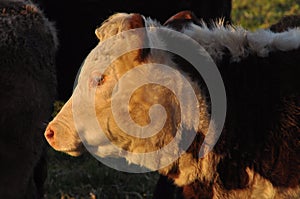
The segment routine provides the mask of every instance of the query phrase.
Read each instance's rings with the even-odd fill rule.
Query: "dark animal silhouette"
[[[38,7],[33,4],[29,1],[17,1],[1,0],[0,5],[0,114],[0,168],[1,172],[0,179],[0,198],[29,199],[42,198],[43,194],[43,184],[47,173],[45,155],[45,148],[46,144],[43,137],[43,133],[46,123],[51,117],[53,103],[56,96],[56,83],[55,55],[57,47],[57,40],[54,26],[50,23]]]

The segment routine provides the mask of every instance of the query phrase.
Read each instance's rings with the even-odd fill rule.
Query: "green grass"
[[[300,14],[300,0],[251,0],[253,1],[247,0],[233,0],[232,11],[232,19],[234,24],[242,26],[251,30],[255,30],[257,28],[266,28],[275,23],[283,16],[285,15]]]

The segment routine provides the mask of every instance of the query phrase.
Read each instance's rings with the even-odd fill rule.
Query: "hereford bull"
[[[162,27],[159,23],[138,14],[119,13],[112,16],[95,31],[100,41],[97,47],[89,54],[82,67],[77,85],[71,97],[56,117],[49,124],[45,132],[45,136],[48,142],[54,149],[76,156],[83,152],[83,143],[91,151],[102,157],[118,157],[121,153],[129,162],[153,169],[157,165],[172,157],[172,151],[154,159],[147,159],[142,156],[137,157],[131,154],[150,153],[163,148],[180,134],[174,153],[181,148],[181,139],[193,138],[190,146],[175,160],[158,168],[159,173],[169,177],[178,186],[182,188],[183,198],[217,198],[221,199],[252,198],[299,198],[300,194],[299,182],[300,176],[299,152],[300,148],[300,95],[299,82],[300,68],[298,64],[300,60],[300,30],[296,28],[280,33],[273,33],[267,30],[261,30],[250,32],[240,27],[226,26],[216,23],[213,28],[208,28],[205,24],[195,20],[190,14],[179,15],[171,19],[165,24],[168,29],[175,29],[192,38],[206,50],[217,65],[225,86],[227,99],[227,114],[222,134],[213,149],[201,157],[199,151],[204,143],[209,132],[209,125],[215,122],[211,116],[213,103],[205,81],[190,63],[176,54],[159,49],[144,47],[144,43],[161,46],[168,45],[159,33],[150,38],[150,33]],[[192,87],[198,103],[194,108],[200,117],[181,115],[180,109],[186,104],[180,104],[174,93],[165,87],[150,83],[134,90],[129,98],[116,94],[136,80],[115,86],[130,71],[142,65],[151,65],[156,63],[167,65],[180,72]],[[113,102],[117,95],[122,99],[118,105],[128,104],[128,111],[132,120],[143,127],[155,120],[155,122],[165,121],[164,125],[157,134],[150,136],[142,135],[147,131],[127,132],[115,121]],[[173,79],[171,74],[163,76],[170,84],[177,84],[177,91],[185,96],[184,84],[181,80]],[[165,117],[155,118],[149,108],[154,104],[161,104],[165,109]],[[163,73],[163,67],[140,72],[140,79],[146,79],[155,74]],[[89,126],[94,115],[104,134],[95,138],[94,129]],[[146,28],[141,31],[133,32],[130,41],[122,43],[126,38],[120,33],[137,28]],[[101,72],[97,71],[97,65],[112,59],[110,66]],[[119,50],[129,48],[134,45],[134,49],[117,57],[112,56]],[[115,35],[122,35],[104,48],[100,46]],[[186,118],[199,121],[196,126],[181,122]],[[121,112],[117,115],[125,123],[130,120]],[[91,97],[93,110],[89,109],[88,100],[84,96]],[[120,151],[114,151],[107,141],[112,142]],[[191,106],[192,99],[188,96],[184,102]],[[191,132],[196,132],[195,138]]]

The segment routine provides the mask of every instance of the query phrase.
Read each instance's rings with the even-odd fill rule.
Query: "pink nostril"
[[[45,134],[45,137],[49,140],[50,140],[54,138],[54,131],[50,128],[48,128]]]

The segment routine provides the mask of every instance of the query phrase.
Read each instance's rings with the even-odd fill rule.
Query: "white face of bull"
[[[174,72],[168,70],[164,65],[176,68],[169,53],[157,50],[141,50],[145,42],[161,42],[147,38],[147,34],[144,29],[139,31],[132,30],[129,37],[115,34],[136,28],[144,28],[144,20],[139,14],[116,14],[107,20],[100,28],[96,30],[96,34],[100,41],[97,47],[91,51],[84,63],[79,76],[78,83],[71,97],[58,114],[49,124],[44,135],[48,142],[54,149],[76,156],[80,155],[84,151],[83,143],[88,150],[102,157],[111,156],[119,156],[121,152],[127,160],[142,165],[148,164],[141,162],[142,157],[133,157],[131,153],[148,153],[155,152],[168,144],[172,147],[164,152],[174,156],[180,153],[178,146],[182,130],[190,131],[192,135],[189,137],[194,138],[194,133],[198,131],[199,125],[206,126],[208,124],[199,123],[199,106],[204,105],[201,99],[200,92],[195,83],[191,83],[189,77],[183,77],[178,70]],[[188,110],[189,114],[182,114],[182,109]],[[106,40],[110,40],[107,45],[102,45]],[[158,162],[164,161],[158,157],[159,160],[150,160]],[[134,73],[127,73],[133,69],[136,69]],[[136,82],[141,83],[139,87],[135,86]],[[172,145],[175,136],[177,142]],[[127,80],[122,81],[126,76]],[[109,39],[113,36],[113,41]],[[120,50],[125,53],[120,54]],[[190,106],[192,103],[196,107]],[[182,96],[178,98],[178,94]]]

